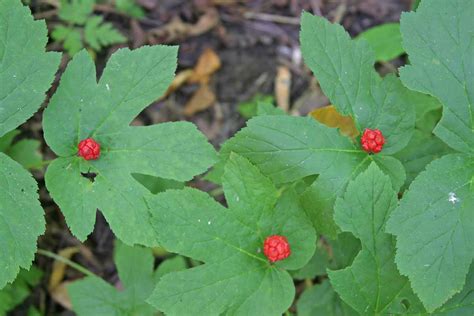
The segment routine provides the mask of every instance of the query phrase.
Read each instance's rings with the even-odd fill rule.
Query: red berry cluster
[[[361,138],[361,143],[362,147],[366,152],[371,153],[379,153],[382,149],[385,142],[385,139],[382,133],[379,129],[374,129],[374,130],[366,128]]]
[[[275,262],[287,258],[291,253],[290,246],[286,237],[277,235],[273,235],[266,238],[264,242],[264,255],[268,258],[270,262]]]
[[[89,138],[82,140],[78,145],[78,155],[82,157],[86,160],[94,160],[99,158],[100,156],[100,144],[95,141],[95,140],[91,138]]]

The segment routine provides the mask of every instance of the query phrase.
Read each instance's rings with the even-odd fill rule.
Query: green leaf
[[[59,18],[64,21],[76,24],[81,25],[85,24],[88,17],[93,11],[94,5],[96,1],[94,0],[60,0]]]
[[[354,180],[350,182],[343,197],[337,199],[334,216],[336,222],[343,231],[351,232],[361,241],[362,249],[348,268],[328,272],[331,283],[342,299],[361,314],[389,314],[393,308],[399,309],[403,306],[401,301],[410,298],[416,298],[411,291],[408,279],[400,275],[394,262],[395,252],[395,244],[392,236],[384,232],[386,221],[390,214],[397,205],[397,194],[392,188],[391,181],[375,164],[371,164],[367,170],[362,173]]]
[[[91,315],[95,316],[118,315],[156,315],[156,310],[144,301],[151,293],[154,286],[153,268],[154,260],[151,249],[142,248],[138,246],[131,247],[117,242],[114,256],[120,280],[125,290],[119,291],[111,285],[97,277],[88,277],[78,281],[74,282],[68,286],[68,293],[71,299],[74,311],[79,315]]]
[[[271,103],[267,103],[259,102],[257,106],[257,114],[255,114],[259,116],[264,115],[285,115],[285,112],[281,109],[276,107],[272,104]]]
[[[436,136],[430,133],[423,132],[419,130],[415,130],[415,132],[407,147],[406,147],[394,156],[401,161],[407,173],[407,177],[405,183],[404,188],[407,188],[420,172],[424,170],[426,166],[434,160],[446,154],[452,153],[452,150]]]
[[[0,5],[0,126],[0,137],[24,122],[35,113],[45,98],[45,92],[49,89],[60,60],[60,54],[53,52],[45,53],[45,46],[47,42],[47,29],[44,21],[34,21],[29,9],[25,7],[17,0],[1,0]]]
[[[29,9],[16,0],[5,0],[0,3],[0,83],[0,137],[4,135],[25,121],[38,109],[45,97],[44,93],[49,88],[59,63],[60,55],[56,53],[46,53],[47,31],[44,21],[34,21]],[[38,235],[43,234],[45,224],[43,216],[43,211],[38,200],[36,182],[22,167],[4,154],[0,152],[0,267],[0,288],[4,287],[6,283],[11,282],[19,272],[20,268],[29,268],[34,257]],[[10,143],[16,132],[12,132],[4,144]]]
[[[326,270],[329,265],[329,255],[327,251],[322,244],[323,243],[318,243],[316,250],[313,256],[310,260],[305,266],[298,270],[292,272],[292,277],[297,280],[312,279],[318,276],[326,275]]]
[[[60,42],[64,42],[64,47],[70,56],[73,56],[83,48],[82,38],[81,31],[76,28],[72,27],[57,26],[53,31],[51,35],[54,40]]]
[[[24,139],[19,141],[9,148],[5,153],[13,159],[22,165],[25,169],[40,169],[43,160],[38,148],[41,146],[41,142],[37,140],[28,139]]]
[[[329,281],[325,280],[323,283],[316,285],[304,291],[297,303],[298,316],[355,316],[359,314],[340,299],[336,292],[335,293]]]
[[[135,180],[136,180],[145,187],[153,194],[157,194],[165,191],[169,189],[181,189],[185,187],[184,183],[179,181],[157,177],[141,174],[132,174]]]
[[[84,29],[84,37],[86,42],[90,47],[96,51],[100,51],[104,47],[109,46],[114,44],[123,43],[128,40],[119,32],[115,29],[111,23],[103,23],[103,20],[101,16],[93,16],[88,18]]]
[[[262,103],[265,104],[273,104],[274,100],[273,96],[269,95],[266,95],[256,94],[251,100],[244,102],[239,103],[237,106],[237,110],[240,114],[240,115],[246,119],[248,119],[252,117],[257,115],[258,107],[258,105]]]
[[[4,287],[6,283],[13,281],[21,268],[29,269],[36,250],[36,243],[38,236],[44,232],[45,228],[45,222],[42,209],[38,199],[37,193],[38,187],[31,175],[18,164],[4,154],[0,152],[0,250],[1,248],[0,257],[0,288]]]
[[[289,189],[280,196],[270,181],[260,173],[258,169],[241,156],[232,155],[226,167],[223,180],[228,210],[202,192],[188,188],[180,191],[170,190],[151,198],[149,202],[153,216],[153,223],[163,245],[168,250],[206,263],[183,272],[169,273],[162,278],[148,301],[166,314],[180,315],[185,314],[216,315],[222,314],[280,315],[290,306],[294,298],[295,291],[292,279],[286,269],[297,270],[309,261],[315,250],[316,235],[303,210],[299,205],[295,192]],[[265,238],[275,234],[283,235],[288,238],[292,253],[289,257],[274,264],[270,264],[261,252]]]
[[[20,134],[20,130],[16,129],[7,133],[1,137],[0,138],[0,151],[3,152],[7,151],[11,146],[15,137]]]
[[[360,132],[366,128],[379,128],[385,136],[386,142],[383,150],[385,154],[392,154],[406,146],[412,134],[415,120],[415,113],[411,101],[414,93],[405,88],[395,76],[389,75],[382,80],[373,68],[375,60],[373,52],[369,45],[366,41],[352,40],[342,27],[331,23],[323,18],[304,12],[302,16],[300,38],[302,53],[306,63],[316,76],[324,93],[336,107],[342,115],[352,115]]]
[[[116,0],[115,3],[116,7],[118,11],[127,14],[132,17],[137,18],[142,18],[146,15],[145,14],[144,10],[138,5],[137,4],[135,0]]]
[[[395,58],[404,53],[404,49],[402,45],[402,39],[400,31],[400,27],[399,23],[388,23],[376,26],[369,29],[363,32],[357,36],[358,40],[362,39],[367,41],[373,50],[375,54],[375,61],[383,61],[387,62]]]
[[[474,312],[474,265],[471,265],[470,271],[466,279],[466,282],[462,291],[457,294],[452,298],[444,305],[433,313],[433,315],[460,316],[471,316]]]
[[[94,64],[87,51],[82,51],[73,58],[62,77],[60,84],[44,113],[43,123],[46,142],[59,157],[49,165],[45,177],[47,187],[53,198],[60,207],[73,234],[83,241],[93,229],[96,210],[103,212],[112,229],[119,239],[130,245],[137,243],[152,246],[157,246],[156,234],[149,221],[148,209],[144,197],[150,192],[135,180],[131,174],[139,173],[179,181],[187,181],[206,170],[215,161],[215,151],[193,124],[186,122],[165,123],[149,126],[131,127],[130,123],[146,106],[161,96],[171,81],[176,64],[177,47],[157,46],[146,46],[136,50],[121,49],[111,57],[98,84]],[[101,145],[101,158],[87,161],[77,156],[77,144],[88,136],[94,139]]]
[[[187,265],[186,261],[184,257],[178,255],[171,258],[169,258],[163,261],[158,267],[155,273],[155,280],[159,281],[161,277],[169,273],[181,271],[186,269]]]
[[[452,1],[434,0],[432,1],[423,1],[416,12],[404,13],[401,19],[401,27],[404,46],[409,55],[411,64],[402,68],[400,74],[404,84],[411,89],[433,95],[440,100],[443,105],[443,116],[434,133],[455,150],[468,153],[474,153],[474,109],[473,105],[474,93],[474,65],[473,61],[474,49],[472,42],[473,31],[472,24],[472,13],[474,9],[474,2],[470,0],[456,0]]]
[[[412,287],[430,313],[456,293],[461,290],[473,258],[474,250],[474,196],[470,188],[474,167],[474,158],[459,154],[451,154],[434,161],[415,179],[401,201],[400,205],[392,214],[387,226],[388,231],[397,236],[397,248],[396,263],[401,273],[409,277]]]
[[[13,283],[6,286],[0,291],[0,315],[6,315],[8,311],[14,308],[18,305],[22,303],[31,293],[31,288],[36,286],[39,282],[42,276],[42,271],[34,266],[30,266],[32,267],[28,270],[21,270]]]

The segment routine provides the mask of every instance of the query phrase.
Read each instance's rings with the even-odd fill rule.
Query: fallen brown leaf
[[[188,79],[188,83],[196,83],[201,82],[199,83],[205,84],[209,82],[210,76],[218,70],[221,66],[221,61],[219,57],[214,50],[210,48],[206,48],[200,56],[196,65],[193,73]]]
[[[191,116],[198,112],[202,111],[208,108],[213,105],[216,100],[216,96],[210,89],[208,85],[201,85],[200,87],[186,104],[183,113],[187,116]]]
[[[52,291],[60,284],[64,277],[66,268],[68,266],[64,263],[56,260],[53,263],[52,272],[49,281],[48,288],[51,292]],[[58,252],[58,255],[67,259],[69,259],[75,254],[79,252],[79,247],[67,247],[69,248],[65,248]]]
[[[176,16],[166,25],[151,29],[147,33],[147,37],[150,44],[167,43],[173,42],[177,40],[192,36],[196,36],[207,32],[219,24],[219,16],[218,11],[214,8],[209,8],[198,20],[196,24],[185,23],[180,17]]]
[[[194,71],[195,70],[189,69],[181,71],[174,77],[174,78],[167,91],[162,98],[163,99],[170,95],[172,93],[177,90],[193,75]]]
[[[55,302],[59,303],[60,305],[69,310],[72,310],[72,306],[70,298],[67,291],[67,286],[73,282],[69,281],[65,281],[60,284],[52,291],[50,291],[51,296]]]
[[[279,66],[277,70],[277,74],[275,80],[275,96],[278,107],[282,109],[286,112],[288,112],[289,108],[290,97],[291,79],[291,72],[287,67],[283,66]]]

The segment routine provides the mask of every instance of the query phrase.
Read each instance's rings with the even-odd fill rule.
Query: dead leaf
[[[200,35],[207,32],[219,24],[219,14],[215,8],[209,8],[199,19],[196,24],[185,23],[179,16],[174,17],[170,22],[163,26],[151,29],[147,33],[147,37],[150,44],[168,43],[183,39],[187,37]]]
[[[282,109],[286,112],[288,112],[289,108],[290,97],[291,79],[291,72],[287,67],[283,66],[279,66],[277,70],[277,74],[275,80],[275,95],[278,107]]]
[[[359,133],[352,118],[349,116],[343,116],[337,111],[333,105],[329,105],[321,108],[316,109],[309,113],[313,118],[329,127],[335,128],[339,128],[341,133],[346,136],[353,138],[355,138]]]
[[[195,93],[185,106],[183,114],[187,116],[191,116],[198,112],[202,111],[208,108],[213,105],[216,100],[216,96],[210,89],[208,85],[201,85],[199,89]]]
[[[177,90],[193,75],[194,71],[195,70],[189,69],[181,71],[174,77],[174,78],[167,91],[162,98],[163,99],[170,95],[172,93]]]
[[[55,260],[53,264],[52,271],[49,281],[48,288],[51,292],[60,284],[64,277],[65,271],[67,266],[65,263]],[[69,259],[75,254],[79,252],[79,247],[67,247],[69,248],[65,248],[58,252],[58,255],[67,259]]]
[[[216,72],[221,66],[221,61],[219,57],[215,51],[207,47],[200,56],[196,65],[193,73],[188,80],[189,83],[197,83],[199,82],[203,84],[207,84],[212,74]]]
[[[72,306],[70,298],[67,291],[67,288],[69,284],[74,283],[70,281],[65,281],[57,286],[53,291],[50,291],[51,296],[55,302],[59,303],[60,305],[69,310],[72,310]]]

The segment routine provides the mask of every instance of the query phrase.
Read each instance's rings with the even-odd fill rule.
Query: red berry
[[[366,128],[361,138],[361,145],[364,150],[365,151],[369,153],[379,153],[382,149],[385,142],[385,139],[382,133],[379,129],[370,129]]]
[[[286,237],[277,235],[273,235],[266,238],[264,242],[264,255],[268,258],[270,262],[275,262],[287,258],[291,253],[290,246]]]
[[[91,138],[89,138],[82,140],[78,145],[78,155],[82,157],[86,160],[94,160],[99,158],[100,156],[100,144],[95,141],[95,140]]]

